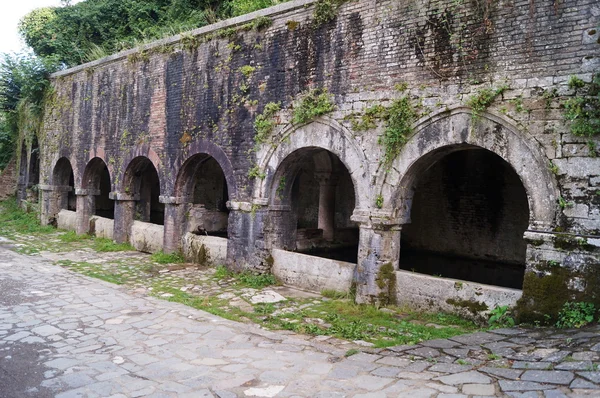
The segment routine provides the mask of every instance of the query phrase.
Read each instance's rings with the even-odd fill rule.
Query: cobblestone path
[[[141,397],[448,397],[485,396],[546,397],[577,396],[600,396],[598,363],[600,350],[600,330],[597,326],[580,330],[524,329],[506,329],[460,336],[451,339],[425,342],[419,345],[367,350],[346,358],[337,346],[300,339],[282,332],[269,332],[253,326],[230,321],[181,305],[138,294],[129,289],[79,275],[36,258],[21,255],[0,247],[0,397]]]

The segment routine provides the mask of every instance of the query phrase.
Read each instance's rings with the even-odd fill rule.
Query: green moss
[[[449,298],[445,302],[456,307],[464,308],[473,314],[477,314],[482,312],[488,310],[488,306],[484,303],[473,300],[469,300]]]
[[[563,305],[571,295],[568,286],[568,282],[572,276],[570,271],[566,268],[558,266],[547,265],[542,268],[550,272],[526,272],[523,284],[523,296],[519,299],[515,308],[516,319],[520,323],[555,322],[558,314]]]
[[[211,263],[210,259],[210,255],[205,245],[203,244],[202,243],[198,251],[195,255],[194,262],[198,264],[203,266],[207,266]]]
[[[378,298],[380,305],[388,305],[396,303],[396,274],[393,266],[391,262],[387,262],[381,266],[379,270],[375,281],[380,291]]]
[[[553,238],[553,243],[555,248],[564,250],[568,251],[579,250],[584,250],[588,251],[594,250],[595,247],[593,245],[589,245],[586,238],[582,238],[567,234],[556,234]]]

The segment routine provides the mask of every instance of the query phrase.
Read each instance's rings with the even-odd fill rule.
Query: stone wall
[[[65,187],[52,179],[59,159],[69,159],[74,175],[73,189],[78,195],[77,211],[85,221],[97,191],[87,187],[86,167],[96,157],[107,165],[111,180],[111,199],[115,200],[115,240],[127,241],[135,215],[137,196],[135,165],[140,156],[150,161],[159,175],[160,201],[164,207],[164,249],[177,250],[185,232],[185,207],[191,202],[181,170],[193,155],[211,156],[223,170],[229,198],[227,261],[230,267],[269,271],[271,249],[293,247],[297,225],[293,221],[289,192],[297,171],[296,162],[322,148],[335,155],[348,171],[355,194],[352,222],[361,229],[355,278],[359,300],[381,300],[380,268],[387,264],[399,269],[401,226],[409,224],[418,181],[428,169],[453,152],[476,147],[495,153],[515,171],[527,195],[529,213],[527,230],[549,235],[598,236],[600,229],[600,160],[594,151],[600,140],[571,135],[560,104],[576,93],[567,83],[573,74],[588,83],[600,65],[597,23],[600,7],[595,0],[478,2],[442,0],[429,2],[380,0],[358,0],[344,3],[331,21],[316,25],[314,0],[299,0],[223,22],[52,75],[55,93],[47,108],[42,140],[41,178],[43,220],[50,220],[60,209],[58,192]],[[375,105],[388,106],[405,96],[419,114],[400,152],[384,165],[385,147],[380,143],[387,121],[376,118],[359,128],[367,109]],[[325,87],[335,106],[334,110],[308,123],[292,124],[292,114],[307,91]],[[276,128],[256,143],[254,121],[272,101],[282,107],[272,118]],[[551,248],[525,260],[529,273],[560,248]],[[258,16],[269,18],[272,24],[265,29],[252,28]],[[484,101],[488,89],[500,91],[494,101]],[[589,256],[598,264],[598,248],[586,247]],[[288,183],[282,196],[277,191],[283,177]]]

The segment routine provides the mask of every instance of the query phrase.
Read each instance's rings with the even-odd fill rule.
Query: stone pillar
[[[316,172],[315,177],[319,183],[319,200],[318,223],[318,228],[323,231],[323,238],[327,241],[333,241],[335,232],[335,197],[337,182],[337,175],[330,173]]]
[[[61,209],[68,209],[68,194],[73,188],[69,186],[60,186],[39,184],[39,188],[41,193],[40,220],[43,225],[48,225],[50,224],[55,225],[57,216]]]
[[[110,192],[109,198],[115,200],[114,228],[113,235],[113,240],[117,243],[129,243],[130,231],[134,218],[136,201],[139,200],[139,196],[120,192]]]
[[[100,190],[84,189],[76,189],[75,191],[77,203],[76,208],[76,234],[87,234],[90,230],[90,217],[94,215],[95,211],[95,196],[100,194]]]
[[[259,199],[255,199],[254,203],[237,201],[228,201],[227,206],[229,210],[228,231],[227,262],[228,268],[238,271],[249,270],[261,273],[270,271],[272,264],[269,260],[272,237],[270,214],[266,201]]]
[[[187,227],[186,216],[188,205],[182,198],[167,196],[160,196],[159,201],[165,205],[164,222],[163,251],[166,253],[172,253],[181,251],[182,239],[186,232]]]
[[[357,293],[356,300],[360,303],[379,303],[384,305],[396,302],[396,272],[399,268],[401,226],[388,215],[383,212],[373,212],[368,215],[358,215],[356,211],[351,220],[360,222],[358,261],[356,275]]]

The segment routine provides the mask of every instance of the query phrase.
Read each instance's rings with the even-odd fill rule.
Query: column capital
[[[67,192],[71,192],[74,188],[70,186],[58,186],[56,185],[38,184],[39,190],[46,191]]]
[[[137,201],[140,199],[139,195],[134,195],[127,193],[114,191],[109,193],[109,198],[116,201]]]
[[[80,196],[96,196],[101,194],[101,191],[98,189],[86,189],[78,188],[76,189],[75,190],[75,195]]]
[[[189,197],[181,196],[174,196],[160,195],[159,198],[159,202],[165,204],[176,204],[176,205],[188,203],[192,202]]]
[[[378,209],[355,209],[351,217],[351,220],[359,223],[361,228],[395,230],[401,230],[402,225],[396,216],[390,210]]]

